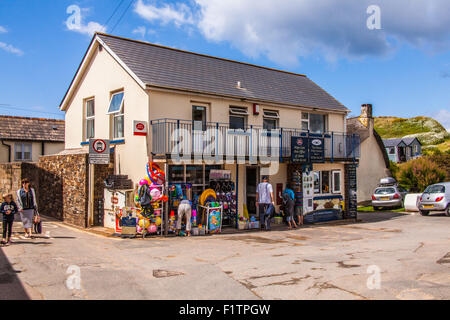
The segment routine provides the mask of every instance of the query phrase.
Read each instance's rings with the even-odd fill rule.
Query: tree
[[[398,174],[399,176],[399,183],[404,187],[409,190],[413,192],[423,192],[427,186],[437,183],[445,181],[446,177],[446,172],[442,169],[436,163],[425,157],[422,157],[417,159],[409,161],[401,166]]]
[[[394,162],[390,160],[389,163],[389,169],[393,178],[395,178],[398,182],[399,177],[398,176],[400,168],[397,163]]]

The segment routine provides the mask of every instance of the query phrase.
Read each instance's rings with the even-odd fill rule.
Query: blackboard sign
[[[305,137],[292,137],[291,140],[291,151],[292,163],[297,164],[304,164],[309,162],[309,139]]]
[[[318,137],[310,136],[309,139],[309,147],[310,163],[323,163],[325,162],[324,155],[324,138],[322,137]]]
[[[346,169],[347,188],[346,193],[346,207],[347,207],[346,211],[347,218],[357,218],[357,168],[356,164],[348,164],[345,169]]]

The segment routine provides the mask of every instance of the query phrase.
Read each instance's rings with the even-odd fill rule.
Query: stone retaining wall
[[[89,174],[88,155],[84,153],[77,154],[41,156],[38,163],[12,163],[0,164],[0,194],[7,193],[13,193],[15,199],[15,193],[21,186],[21,179],[26,178],[30,179],[32,185],[36,190],[38,201],[39,212],[44,215],[53,217],[70,224],[82,227],[87,227],[88,203],[88,176]],[[99,216],[103,214],[100,204],[101,204],[104,196],[104,181],[109,175],[113,174],[113,166],[103,165],[95,165],[94,190],[94,224],[98,226],[101,222]]]

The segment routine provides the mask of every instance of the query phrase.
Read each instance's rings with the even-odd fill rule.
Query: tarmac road
[[[450,299],[450,218],[443,215],[422,216],[383,212],[360,214],[361,223],[341,225],[322,225],[287,231],[257,232],[239,234],[184,238],[162,238],[126,240],[101,236],[66,226],[59,222],[44,221],[44,236],[33,240],[17,239],[13,246],[0,248],[0,299],[9,299],[236,299]],[[19,232],[22,223],[16,221],[15,226]]]

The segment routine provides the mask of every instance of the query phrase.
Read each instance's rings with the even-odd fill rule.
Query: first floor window
[[[309,114],[309,129],[311,133],[318,133],[318,134],[326,132],[326,117],[325,115],[317,114],[311,114],[313,113]]]
[[[247,108],[239,107],[230,107],[229,112],[230,113],[229,118],[229,123],[230,129],[238,130],[239,129],[245,130],[246,126],[246,122],[248,115],[248,113]]]
[[[18,161],[31,161],[32,159],[32,144],[30,143],[16,143],[15,146],[15,160]]]
[[[113,139],[124,138],[124,92],[120,92],[112,94],[109,108],[108,113],[112,116],[113,135]]]
[[[85,140],[88,140],[95,137],[95,101],[94,99],[90,99],[85,102]]]
[[[395,147],[392,147],[388,149],[390,155],[391,154],[395,154]]]
[[[309,129],[309,114],[305,112],[302,112],[302,114],[301,129],[304,131],[308,131]]]

